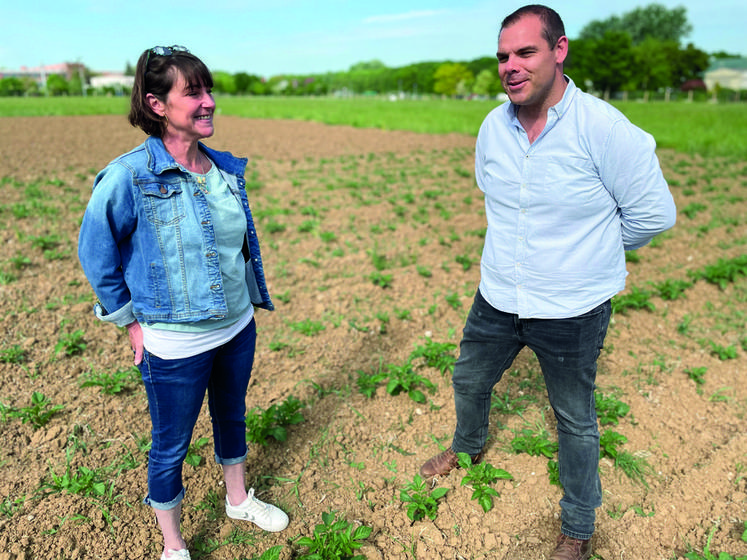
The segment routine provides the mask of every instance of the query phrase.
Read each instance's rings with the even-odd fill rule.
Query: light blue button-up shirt
[[[654,137],[634,125],[619,111],[607,103],[579,90],[569,78],[563,99],[548,111],[547,123],[538,138],[531,144],[516,115],[516,106],[508,102],[491,111],[481,126],[476,143],[476,181],[484,193],[488,226],[481,262],[480,290],[484,298],[496,309],[525,318],[567,318],[583,314],[607,300],[624,288],[626,273],[624,251],[643,247],[656,235],[672,227],[675,223],[676,209],[656,156]]]

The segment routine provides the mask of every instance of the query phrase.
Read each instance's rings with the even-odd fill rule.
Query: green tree
[[[46,88],[49,94],[55,96],[67,94],[68,92],[69,85],[67,81],[63,76],[56,74],[51,74],[47,76],[46,84]]]
[[[8,77],[0,79],[0,96],[6,97],[9,96],[22,96],[24,93],[24,85],[21,79],[14,77]]]
[[[229,73],[222,71],[217,71],[213,73],[213,88],[215,92],[233,95],[237,93],[237,88],[234,76]]]
[[[604,20],[593,20],[582,29],[579,35],[580,39],[600,39],[609,31],[629,33],[633,44],[637,45],[649,37],[655,38],[661,41],[673,41],[678,44],[688,35],[692,32],[692,26],[687,20],[686,8],[680,7],[669,9],[662,4],[652,3],[647,6],[637,8],[620,16],[614,15]]]
[[[645,92],[645,99],[648,100],[649,92],[672,85],[673,81],[671,60],[676,57],[678,47],[676,43],[670,41],[664,42],[652,37],[648,37],[633,47],[636,71],[635,75],[636,87]]]
[[[593,40],[588,43],[582,58],[582,65],[584,76],[593,83],[594,89],[603,93],[607,100],[614,93],[629,85],[633,76],[634,58],[630,36],[626,32],[614,31],[607,31],[601,39]]]
[[[461,83],[463,84],[470,82],[474,79],[473,75],[465,65],[460,63],[449,63],[448,62],[440,65],[436,70],[434,74],[434,82],[433,91],[439,94],[451,96],[455,95]]]
[[[478,74],[475,80],[473,88],[473,92],[478,95],[488,96],[495,95],[497,92],[496,83],[498,80],[494,73],[490,70],[485,69]]]

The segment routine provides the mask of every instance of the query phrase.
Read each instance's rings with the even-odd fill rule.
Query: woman
[[[288,516],[277,507],[261,502],[245,486],[245,398],[252,366],[256,337],[253,306],[273,310],[265,281],[259,245],[247,199],[244,174],[247,160],[207,148],[198,140],[212,136],[215,103],[211,93],[212,77],[204,63],[181,46],[148,48],[139,58],[131,100],[130,123],[150,135],[142,145],[112,161],[96,178],[79,236],[79,256],[83,269],[99,300],[94,309],[98,318],[126,328],[146,389],[152,423],[152,446],[149,454],[147,503],[154,509],[165,542],[161,560],[190,558],[179,524],[183,496],[182,466],[206,392],[212,421],[216,461],[222,466],[226,487],[226,512],[230,518],[250,520],[266,531],[280,531],[288,525]]]

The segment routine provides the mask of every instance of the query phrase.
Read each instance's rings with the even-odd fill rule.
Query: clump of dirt
[[[248,120],[222,116],[210,145],[248,158],[249,199],[257,221],[270,288],[278,308],[273,314],[258,310],[258,348],[247,404],[264,410],[293,396],[303,402],[304,422],[287,427],[287,440],[249,445],[248,478],[260,497],[284,507],[292,522],[282,534],[270,534],[224,517],[220,471],[211,458],[209,415],[204,410],[195,431],[197,466],[186,465],[183,530],[195,558],[223,559],[256,558],[274,546],[282,546],[281,559],[301,553],[296,537],[311,534],[325,512],[374,529],[360,551],[369,559],[458,558],[547,559],[559,529],[559,488],[550,482],[547,457],[513,453],[509,442],[520,430],[545,431],[553,441],[555,426],[535,357],[525,350],[497,387],[486,460],[514,477],[497,483],[493,509],[484,513],[458,471],[436,483],[448,489],[435,518],[411,521],[399,496],[424,461],[450,442],[455,420],[449,374],[413,356],[417,348],[439,343],[452,358],[479,278],[479,260],[485,225],[482,197],[473,180],[473,137],[458,135],[439,136],[338,127],[302,122]],[[121,117],[0,118],[0,178],[4,195],[0,210],[0,357],[0,560],[110,558],[151,559],[160,555],[160,532],[144,504],[149,421],[146,396],[132,369],[126,333],[96,321],[91,312],[93,297],[76,258],[77,231],[96,171],[144,138]],[[632,479],[609,456],[601,462],[604,504],[599,510],[594,552],[602,559],[683,558],[688,549],[702,550],[712,530],[711,550],[743,557],[747,460],[744,305],[747,283],[742,275],[721,287],[696,276],[708,265],[744,254],[745,224],[740,207],[747,193],[747,173],[742,162],[708,161],[664,151],[659,155],[680,209],[689,208],[674,229],[630,258],[628,286],[649,294],[643,306],[615,314],[600,365],[598,391],[631,407],[611,428],[628,438],[620,447],[639,469]],[[433,384],[422,404],[379,385],[369,398],[360,391],[358,379],[406,365]],[[88,380],[121,375],[122,390],[109,395]],[[680,297],[661,299],[665,283],[684,287]],[[71,481],[89,472],[91,483],[75,491]],[[47,398],[50,406],[31,406],[34,392]],[[43,425],[43,412],[62,405]]]

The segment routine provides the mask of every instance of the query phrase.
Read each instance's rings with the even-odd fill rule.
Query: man
[[[653,137],[631,124],[620,112],[601,100],[580,91],[562,71],[569,45],[558,13],[544,6],[528,5],[508,16],[501,25],[497,54],[500,79],[511,102],[495,108],[483,122],[476,141],[476,183],[484,193],[488,226],[481,262],[481,281],[465,326],[453,378],[457,422],[451,447],[422,465],[423,477],[446,475],[457,466],[456,452],[465,452],[478,461],[487,438],[492,389],[524,346],[535,352],[541,366],[550,402],[557,420],[560,479],[563,489],[561,534],[550,560],[584,560],[590,558],[596,508],[601,505],[601,485],[598,472],[599,436],[594,397],[597,359],[603,344],[611,312],[610,298],[625,287],[625,251],[645,246],[654,236],[674,226],[676,210],[656,156]]]

